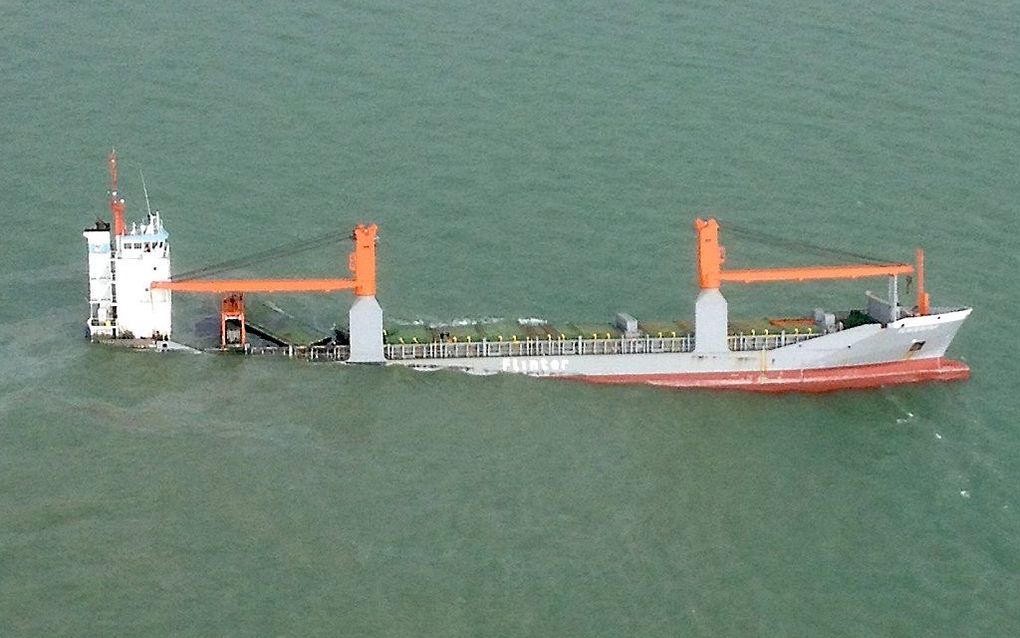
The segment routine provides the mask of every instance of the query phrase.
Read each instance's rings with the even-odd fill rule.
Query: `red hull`
[[[721,389],[762,392],[825,392],[849,389],[867,389],[893,385],[939,381],[944,382],[969,379],[970,369],[964,362],[943,358],[932,359],[908,360],[878,364],[790,371],[749,372],[685,373],[589,376],[576,376],[568,378],[591,383],[626,384],[647,384],[665,387],[682,388]]]

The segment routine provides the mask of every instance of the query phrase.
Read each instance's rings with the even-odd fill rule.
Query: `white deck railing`
[[[384,356],[390,360],[531,356],[604,355],[628,354],[683,353],[693,352],[695,343],[693,335],[675,337],[652,337],[593,339],[529,339],[521,341],[435,342],[422,344],[385,344]],[[775,349],[820,336],[820,333],[796,333],[780,332],[773,334],[751,335],[734,335],[728,337],[728,346],[731,351],[750,351]]]
[[[783,331],[778,333],[758,334],[747,335],[743,334],[727,336],[729,351],[747,351],[770,350],[798,343],[821,336],[824,333],[816,332],[801,333],[797,332],[792,333]]]
[[[483,341],[434,342],[422,344],[388,344],[384,346],[384,354],[387,359],[413,359],[483,357],[548,356],[665,353],[679,353],[693,351],[694,340],[692,336],[675,337],[656,337],[593,339],[530,339],[514,341]]]
[[[268,346],[254,347],[249,344],[245,349],[245,353],[251,355],[280,356],[303,358],[315,360],[343,361],[348,359],[350,350],[349,346],[341,345],[301,346]]]

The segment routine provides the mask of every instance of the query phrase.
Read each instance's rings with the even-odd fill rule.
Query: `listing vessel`
[[[219,351],[296,356],[341,362],[403,366],[425,371],[452,369],[480,376],[507,373],[608,384],[644,384],[676,388],[707,388],[770,392],[817,392],[923,382],[965,380],[970,374],[966,363],[946,357],[946,351],[972,308],[933,306],[925,289],[923,252],[918,248],[914,264],[876,262],[792,268],[727,269],[717,220],[696,219],[698,293],[692,324],[684,321],[640,321],[623,312],[607,325],[556,324],[533,319],[510,322],[478,322],[444,326],[386,324],[376,294],[376,225],[358,225],[350,236],[355,245],[348,261],[350,278],[212,279],[243,259],[170,277],[169,239],[158,211],[129,229],[124,222],[124,200],[117,193],[116,155],[110,154],[112,226],[102,221],[84,232],[89,249],[90,309],[87,332],[92,339],[161,350],[185,348],[171,341],[171,293],[220,294]],[[856,279],[886,280],[885,297],[866,290],[863,308],[842,312],[815,311],[805,316],[748,323],[731,320],[721,285]],[[329,335],[303,339],[268,325],[249,310],[246,296],[261,293],[330,293],[350,290],[354,295],[346,326]],[[900,302],[899,277],[912,278],[917,298],[909,307]]]

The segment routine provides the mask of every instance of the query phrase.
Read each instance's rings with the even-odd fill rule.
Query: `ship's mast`
[[[108,159],[110,176],[110,208],[113,219],[114,231],[114,235],[121,236],[125,234],[125,223],[124,219],[125,201],[118,193],[118,175],[116,151],[112,149]]]
[[[930,314],[930,295],[925,291],[924,270],[924,253],[922,248],[918,247],[916,250],[916,259],[917,301],[918,314],[922,315],[926,315]]]

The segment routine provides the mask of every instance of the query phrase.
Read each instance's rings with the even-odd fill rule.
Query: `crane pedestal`
[[[349,311],[350,351],[349,363],[385,363],[383,343],[383,315],[382,310],[375,296],[357,296]]]
[[[221,302],[221,314],[220,318],[221,330],[221,348],[244,348],[246,341],[245,316],[244,300],[242,294],[232,294],[223,298]]]

